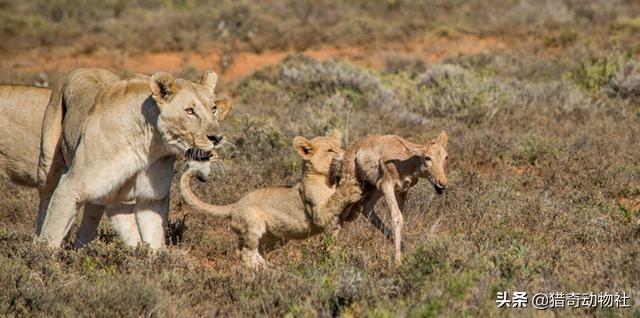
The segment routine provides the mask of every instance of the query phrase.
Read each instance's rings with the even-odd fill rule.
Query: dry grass
[[[445,127],[450,137],[448,176],[451,184],[444,196],[437,196],[424,181],[411,191],[406,212],[405,257],[402,268],[393,268],[390,244],[362,219],[348,225],[336,239],[327,234],[291,243],[265,256],[275,267],[254,276],[243,269],[234,254],[236,239],[226,223],[197,214],[186,207],[173,187],[168,250],[157,253],[122,246],[105,223],[101,228],[100,239],[84,249],[48,250],[32,241],[36,191],[16,188],[3,179],[0,183],[0,315],[31,316],[219,316],[363,316],[474,317],[540,314],[532,309],[518,311],[495,308],[496,291],[556,292],[626,292],[632,295],[634,308],[621,310],[567,309],[554,312],[563,316],[640,316],[640,145],[640,71],[632,42],[604,52],[566,47],[556,57],[540,55],[485,54],[452,58],[432,65],[402,55],[388,60],[384,71],[365,68],[340,60],[317,61],[297,54],[276,65],[258,71],[232,88],[236,108],[224,125],[235,147],[223,151],[227,175],[219,174],[196,189],[207,202],[231,203],[246,192],[265,185],[294,183],[300,174],[299,160],[289,144],[294,135],[318,135],[335,128],[346,130],[349,143],[370,133],[395,133],[415,141],[427,141]],[[637,37],[631,15],[639,9],[634,2],[547,1],[540,10],[532,1],[514,1],[493,11],[474,1],[457,6],[434,0],[432,10],[417,10],[418,1],[384,1],[287,5],[278,1],[262,5],[245,2],[210,7],[199,1],[165,1],[157,8],[155,2],[129,1],[117,14],[118,1],[108,1],[100,6],[87,5],[75,13],[57,9],[42,10],[45,22],[60,16],[72,26],[120,16],[93,33],[106,34],[135,16],[152,20],[158,14],[186,23],[193,12],[227,12],[228,19],[259,14],[256,25],[283,15],[291,19],[273,27],[286,30],[306,19],[310,25],[323,25],[334,11],[345,10],[344,19],[314,35],[326,42],[332,31],[366,43],[366,26],[386,8],[408,18],[390,23],[391,33],[370,32],[395,38],[402,25],[412,25],[415,17],[426,14],[436,21],[471,12],[479,13],[455,23],[480,32],[508,34],[535,27],[540,34],[552,36],[555,29],[572,28],[580,35],[575,41],[582,44],[583,26],[594,23],[594,30],[617,21],[607,32],[630,38]],[[269,32],[245,39],[252,26],[237,26],[228,35],[249,43],[271,42]],[[36,74],[6,73],[0,79],[31,84],[41,77]],[[341,31],[361,9],[372,16],[358,17],[361,28]],[[0,7],[32,12],[33,6],[5,0]],[[220,20],[212,20],[193,29],[208,37]],[[284,45],[292,45],[299,35],[285,33]],[[75,38],[59,30],[60,42]],[[389,216],[383,203],[377,208],[385,218]],[[135,31],[123,43],[135,43]],[[195,72],[186,69],[182,76],[195,77]],[[50,4],[66,7],[63,0]]]
[[[411,0],[377,1],[352,0],[348,1],[301,1],[279,0],[264,2],[247,1],[173,0],[154,1],[144,0],[111,0],[98,2],[73,0],[37,1],[1,0],[0,5],[0,32],[4,39],[0,44],[0,52],[10,52],[23,49],[47,47],[67,47],[85,53],[107,48],[130,52],[208,50],[213,46],[224,51],[232,59],[235,52],[245,50],[258,52],[270,49],[295,49],[300,50],[325,44],[344,46],[381,44],[389,41],[398,42],[428,34],[451,37],[467,34],[514,37],[517,41],[539,39],[548,47],[579,47],[592,40],[604,44],[598,36],[613,36],[626,49],[638,52],[638,17],[640,5],[632,0],[598,1],[553,0],[538,1],[534,0],[444,1],[440,0],[422,1]]]

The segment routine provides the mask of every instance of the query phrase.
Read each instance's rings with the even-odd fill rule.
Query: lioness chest
[[[172,155],[160,159],[151,164],[149,167],[139,172],[135,175],[124,181],[121,186],[117,188],[98,200],[94,200],[97,204],[109,206],[122,203],[128,204],[135,203],[136,200],[141,200],[154,201],[163,199],[169,194],[173,171],[173,164],[175,159]]]

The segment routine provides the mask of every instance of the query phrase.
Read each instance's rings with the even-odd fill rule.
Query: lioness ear
[[[307,139],[303,137],[299,136],[298,136],[293,139],[293,146],[301,157],[306,160],[310,159],[313,154],[313,146],[311,142]]]
[[[224,120],[224,119],[232,107],[232,105],[231,101],[227,98],[220,98],[215,101],[215,106],[213,106],[217,108],[216,111],[218,115],[218,120],[220,121]]]
[[[329,137],[337,141],[341,144],[342,144],[342,133],[338,130],[336,129],[331,132],[331,134],[327,137]]]
[[[440,145],[444,148],[448,147],[447,146],[448,141],[448,137],[446,132],[444,129],[439,135],[436,140],[436,143]]]
[[[176,84],[175,79],[169,74],[165,72],[159,72],[152,75],[149,80],[151,90],[153,99],[159,104],[162,104],[170,101],[175,95],[178,92],[179,88]]]
[[[201,84],[206,87],[208,91],[211,96],[214,96],[214,93],[218,78],[217,74],[213,71],[211,70],[207,70],[204,74],[201,80]]]

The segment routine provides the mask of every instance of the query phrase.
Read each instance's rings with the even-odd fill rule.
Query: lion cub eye
[[[195,113],[194,109],[190,107],[186,109],[185,108],[185,112],[189,115],[194,115]]]

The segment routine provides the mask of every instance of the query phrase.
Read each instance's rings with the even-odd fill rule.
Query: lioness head
[[[199,84],[181,79],[174,79],[170,74],[163,72],[156,73],[149,78],[149,83],[153,99],[157,105],[160,112],[158,117],[157,126],[162,137],[172,152],[183,155],[190,160],[190,164],[205,163],[212,157],[214,148],[220,147],[224,138],[219,126],[219,121],[222,121],[231,108],[230,104],[226,99],[216,100],[214,91],[217,83],[217,76],[215,72],[208,70],[204,74]],[[208,169],[209,165],[205,164],[202,169]]]
[[[308,163],[306,167],[310,170],[309,172],[322,175],[329,176],[332,165],[335,160],[340,160],[344,154],[344,150],[342,148],[341,135],[339,131],[335,131],[327,136],[316,137],[310,140],[304,137],[298,136],[293,139],[293,146],[304,161]]]
[[[421,168],[421,177],[427,178],[433,185],[437,194],[442,194],[447,185],[447,180],[444,169],[445,167],[445,162],[447,158],[447,146],[448,138],[446,132],[443,130],[439,135],[436,140],[431,143],[426,145],[421,149],[423,158]]]

